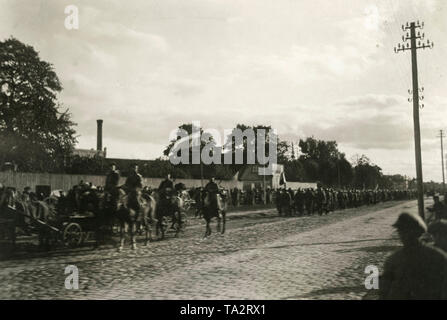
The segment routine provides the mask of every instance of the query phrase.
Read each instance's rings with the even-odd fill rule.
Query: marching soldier
[[[3,184],[1,182],[0,184],[0,212],[1,214],[1,210],[4,204],[6,196],[5,190],[6,190]]]
[[[326,202],[326,196],[323,189],[322,188],[321,184],[318,184],[315,196],[316,209],[319,215],[321,215],[323,214],[324,206]]]
[[[383,274],[380,279],[380,284],[379,295],[381,299],[402,300],[419,299],[447,299],[447,255],[440,250],[436,248],[428,246],[419,241],[419,237],[427,230],[425,223],[419,216],[403,212],[399,217],[397,221],[393,226],[397,229],[400,238],[403,244],[403,248],[395,252],[386,260]]]

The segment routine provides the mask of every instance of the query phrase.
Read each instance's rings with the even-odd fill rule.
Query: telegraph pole
[[[437,137],[440,137],[441,147],[441,151],[442,169],[442,186],[443,194],[445,194],[445,181],[444,164],[444,160],[443,143],[443,139],[445,136],[442,129],[441,131],[440,129],[440,135]]]
[[[418,198],[418,211],[420,216],[425,220],[424,207],[424,196],[423,183],[422,168],[421,145],[420,131],[419,114],[419,92],[418,81],[417,58],[417,49],[433,48],[433,43],[428,40],[425,44],[421,41],[425,38],[423,33],[422,36],[419,30],[416,35],[416,29],[423,29],[424,23],[420,24],[419,21],[415,22],[407,23],[406,26],[402,25],[402,29],[404,32],[407,30],[406,36],[402,36],[403,45],[399,43],[397,49],[395,46],[394,50],[397,54],[400,51],[411,50],[412,71],[413,95],[413,114],[414,130],[415,152],[417,184]],[[410,39],[410,43],[406,42]]]

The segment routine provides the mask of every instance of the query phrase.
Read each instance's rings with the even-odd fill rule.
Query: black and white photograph
[[[172,318],[269,317],[269,301],[338,300],[447,300],[447,146],[447,0],[0,0],[0,300],[109,300],[178,301],[175,306],[164,305]]]

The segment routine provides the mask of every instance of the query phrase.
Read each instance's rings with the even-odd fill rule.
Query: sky
[[[447,1],[439,0],[370,1],[366,0],[134,0],[123,1],[113,0],[69,1],[59,0],[0,0],[0,41],[12,36],[36,49],[42,59],[52,63],[64,87],[58,98],[65,108],[69,108],[77,127],[79,148],[96,148],[96,119],[104,119],[104,143],[109,157],[152,159],[159,157],[168,144],[170,132],[183,123],[200,121],[202,128],[231,129],[238,123],[272,125],[282,139],[295,142],[309,136],[326,140],[335,140],[348,159],[364,153],[387,174],[402,174],[414,178],[415,172],[412,103],[408,101],[411,85],[411,57],[408,51],[395,54],[393,50],[404,34],[400,26],[409,21],[424,21],[425,38],[434,42],[433,50],[418,50],[419,85],[424,88],[424,107],[420,112],[424,180],[442,181],[439,129],[447,130],[446,56],[447,50]],[[69,30],[65,26],[65,8],[74,4],[79,10],[79,30]]]

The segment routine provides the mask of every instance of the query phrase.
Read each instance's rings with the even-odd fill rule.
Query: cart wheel
[[[66,246],[73,247],[79,246],[82,242],[82,230],[81,226],[77,223],[70,223],[64,228],[63,237],[63,242]]]

